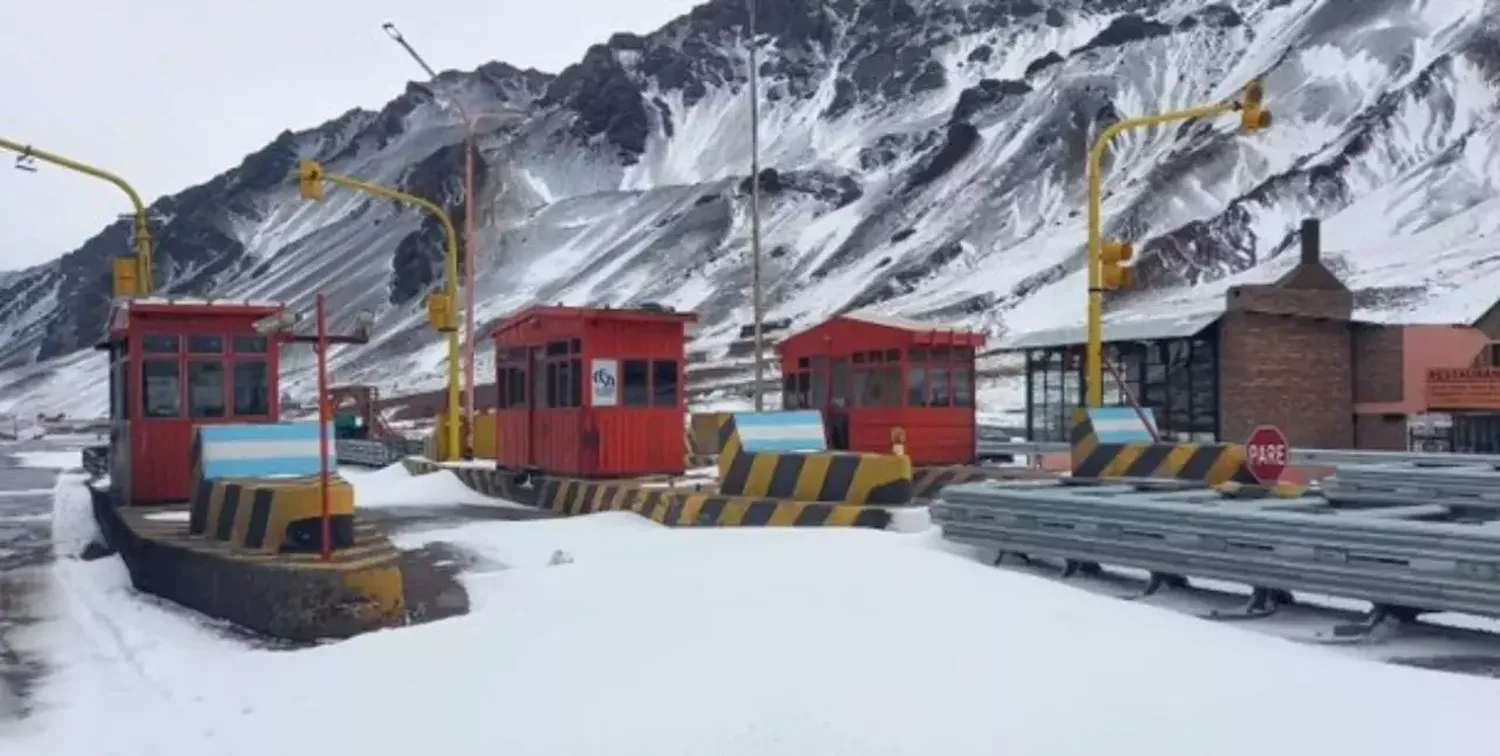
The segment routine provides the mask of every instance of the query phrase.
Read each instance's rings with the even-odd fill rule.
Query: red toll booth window
[[[193,334],[187,337],[188,356],[187,367],[188,414],[194,419],[211,418],[224,418],[226,411],[226,381],[223,357],[224,347],[224,337],[219,335]]]
[[[626,359],[620,361],[621,386],[620,405],[628,407],[663,406],[675,406],[678,400],[679,367],[675,360]]]
[[[179,356],[180,346],[180,336],[173,334],[145,334],[141,340],[141,349],[143,356],[141,363],[142,397],[142,416],[149,418],[176,418],[182,414],[181,397],[182,392]]]
[[[269,346],[267,336],[234,336],[232,341],[231,370],[231,386],[233,415],[249,417],[268,416],[270,412],[268,357]]]
[[[930,348],[913,348],[908,351],[907,385],[908,389],[908,406],[919,407],[973,407],[973,380],[972,367],[974,354],[971,347],[934,346]]]

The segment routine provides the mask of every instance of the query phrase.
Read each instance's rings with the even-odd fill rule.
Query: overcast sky
[[[402,92],[407,81],[426,78],[419,67],[379,27],[390,19],[434,69],[472,69],[492,59],[555,73],[580,58],[587,47],[618,31],[650,32],[701,2],[693,0],[0,0],[0,137],[45,149],[119,173],[151,202],[228,169],[286,129],[310,128],[355,106],[377,108]],[[11,169],[15,157],[0,150],[0,270],[18,269],[70,252],[129,206],[125,196],[107,183],[46,165],[33,174]]]

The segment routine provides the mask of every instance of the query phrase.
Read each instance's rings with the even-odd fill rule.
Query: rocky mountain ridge
[[[1246,275],[1295,246],[1298,220],[1321,216],[1335,261],[1376,317],[1463,317],[1440,306],[1457,286],[1479,286],[1498,266],[1481,251],[1500,169],[1496,138],[1500,44],[1494,1],[1430,3],[1407,0],[1302,0],[1038,2],[1026,0],[760,0],[764,248],[770,317],[802,323],[857,306],[964,323],[1002,336],[1076,314],[1058,304],[1081,292],[1083,164],[1092,134],[1122,116],[1228,98],[1251,77],[1264,76],[1277,124],[1266,134],[1240,136],[1229,118],[1131,132],[1116,140],[1107,162],[1106,231],[1136,241],[1142,288],[1119,297],[1118,307],[1157,297],[1152,292]],[[342,374],[398,390],[439,380],[444,351],[421,321],[421,296],[441,279],[442,234],[436,221],[390,202],[332,189],[323,203],[300,202],[286,175],[301,157],[319,158],[329,170],[387,183],[439,202],[461,228],[469,206],[461,183],[462,128],[444,101],[457,98],[473,113],[485,112],[475,204],[480,315],[487,320],[531,301],[622,306],[652,301],[700,312],[702,343],[726,345],[748,320],[748,139],[746,15],[740,0],[713,0],[648,35],[617,34],[556,76],[495,63],[412,86],[379,112],[352,111],[314,129],[284,133],[230,172],[155,203],[163,290],[171,293],[266,298],[302,303],[321,288],[346,319],[362,308],[378,312],[380,339],[340,356]],[[59,261],[0,277],[0,368],[43,363],[86,346],[98,335],[107,307],[107,257],[129,241],[124,222],[114,224]],[[1441,261],[1414,260],[1391,248],[1430,238],[1458,243]]]

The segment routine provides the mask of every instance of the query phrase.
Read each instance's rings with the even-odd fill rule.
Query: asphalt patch
[[[13,644],[23,629],[36,624],[41,619],[36,613],[39,597],[43,589],[44,567],[25,567],[0,571],[0,719],[25,717],[29,714],[28,697],[45,672],[45,667],[37,656],[25,653]]]
[[[402,553],[401,564],[408,624],[416,625],[467,614],[471,608],[469,598],[458,577],[476,557],[453,544],[435,542]]]
[[[1474,676],[1500,679],[1500,656],[1480,655],[1453,655],[1447,656],[1397,658],[1385,659],[1389,663],[1437,671]]]

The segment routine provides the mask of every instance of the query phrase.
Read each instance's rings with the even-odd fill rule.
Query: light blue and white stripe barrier
[[[193,453],[193,463],[201,480],[232,477],[304,476],[318,474],[321,468],[319,440],[316,420],[260,424],[221,424],[196,426]],[[330,469],[336,468],[334,426],[329,422],[325,427],[328,443]]]
[[[828,450],[821,412],[812,410],[794,410],[777,412],[734,412],[733,417],[736,431],[739,437],[742,450],[749,453],[766,452],[820,452]]]
[[[1149,410],[1144,413],[1148,421],[1152,421],[1152,427],[1148,428],[1141,415],[1132,407],[1089,408],[1087,412],[1099,443],[1112,444],[1140,442],[1149,442],[1153,441],[1154,421]]]

